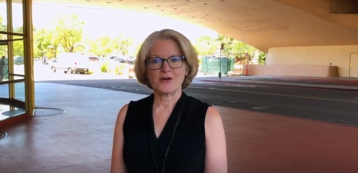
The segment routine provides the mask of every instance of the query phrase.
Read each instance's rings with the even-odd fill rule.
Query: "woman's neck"
[[[153,107],[156,108],[173,108],[177,102],[180,98],[182,94],[182,91],[180,90],[174,92],[169,94],[165,94],[157,92],[154,91],[154,98]]]

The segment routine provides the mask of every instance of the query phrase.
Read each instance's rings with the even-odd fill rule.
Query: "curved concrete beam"
[[[329,0],[228,0],[170,0],[109,0],[105,1],[99,0],[34,0],[34,3],[50,3],[80,5],[96,7],[114,8],[140,11],[169,17],[197,24],[215,30],[220,33],[227,35],[251,45],[263,51],[267,52],[269,48],[276,47],[299,46],[318,46],[341,45],[358,45],[358,15],[334,15],[328,13],[329,4]]]

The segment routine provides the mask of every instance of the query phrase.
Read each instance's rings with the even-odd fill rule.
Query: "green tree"
[[[5,55],[7,53],[6,49],[7,51],[7,45],[6,47],[5,42],[0,42],[0,59],[1,57],[1,56]],[[0,31],[6,31],[6,27],[2,24],[3,20],[3,18],[0,14]],[[2,40],[6,38],[5,35],[1,34],[0,35],[0,40]]]
[[[224,44],[224,48],[222,52],[224,56],[229,57],[245,57],[246,59],[246,54],[247,54],[249,59],[251,59],[255,52],[258,51],[257,49],[247,44],[229,37],[222,34],[218,34],[217,41]]]
[[[201,55],[212,55],[216,53],[220,45],[215,38],[211,38],[210,36],[201,36],[195,41],[193,45],[197,51],[198,54]]]
[[[225,35],[218,33],[217,39],[216,39],[220,44],[224,44],[224,49],[222,51],[222,55],[224,56],[228,56],[235,50],[233,50],[235,46],[236,43],[234,39]]]
[[[5,31],[6,28],[5,27],[2,23],[3,21],[3,16],[0,15],[0,31]],[[2,34],[0,34],[0,39],[2,39]]]
[[[57,57],[58,50],[60,46],[60,40],[57,38],[59,38],[58,35],[58,33],[54,31],[56,30],[52,30],[48,33],[47,38],[52,41],[50,41],[51,43],[50,48],[51,46],[51,51],[53,55],[54,58]]]
[[[14,41],[13,44],[13,52],[14,56],[19,56],[24,57],[24,47],[23,40],[17,40],[19,41]]]
[[[40,57],[41,57],[44,55],[45,55],[50,58],[56,57],[60,45],[56,30],[54,29],[41,29],[37,30],[38,29],[34,30],[35,39],[34,40],[34,50],[35,56]]]
[[[126,55],[128,55],[129,50],[130,46],[132,46],[134,42],[133,43],[133,39],[127,36],[125,36],[121,34],[115,38],[112,43],[113,47],[113,49],[119,53],[120,53],[125,56]]]
[[[39,29],[41,30],[36,30],[34,36],[35,34],[35,37],[34,44],[37,49],[37,50],[36,54],[41,57],[46,54],[47,54],[48,50],[48,48],[51,44],[51,40],[48,37],[50,31],[49,31],[45,29]]]
[[[13,36],[14,41],[12,42],[13,44],[13,55],[15,56],[19,56],[24,57],[24,41],[22,36]],[[23,31],[23,27],[17,27],[19,28],[15,28],[14,31],[16,33],[21,33]]]
[[[112,47],[111,42],[112,42],[111,38],[107,36],[103,36],[93,41],[90,41],[90,45],[91,53],[96,54],[94,55],[100,56],[106,54],[108,54],[112,52]]]
[[[56,28],[57,38],[60,44],[66,52],[75,52],[75,49],[79,47],[85,47],[79,43],[82,41],[83,33],[83,32],[82,28],[84,24],[84,22],[80,20],[77,16],[78,15],[66,15],[59,19],[58,24],[57,22]]]
[[[266,62],[266,54],[264,52],[260,51],[259,56],[259,64],[263,64],[263,66]]]

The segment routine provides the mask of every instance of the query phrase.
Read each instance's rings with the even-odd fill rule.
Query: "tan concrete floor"
[[[0,140],[0,173],[104,173],[110,171],[110,161],[112,145],[113,130],[117,112],[122,105],[132,100],[136,100],[146,96],[135,94],[92,88],[80,87],[56,84],[36,83],[36,106],[65,109],[66,113],[61,115],[47,116],[37,116],[20,123],[14,124],[0,129],[8,133],[7,137]],[[358,158],[357,148],[358,144],[358,128],[353,127],[282,116],[215,106],[221,112],[226,132],[228,151],[228,165],[230,173],[302,173],[318,173],[322,172],[331,173],[358,172],[358,166],[355,162]]]

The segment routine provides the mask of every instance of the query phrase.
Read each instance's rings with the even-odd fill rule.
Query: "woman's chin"
[[[155,90],[159,93],[166,94],[171,94],[179,90],[179,88],[167,87],[159,87]]]

